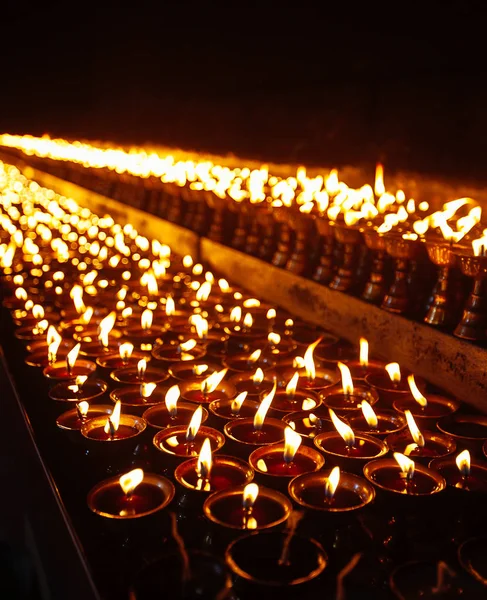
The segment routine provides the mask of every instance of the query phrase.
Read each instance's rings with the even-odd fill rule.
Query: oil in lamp
[[[262,393],[268,393],[272,388],[275,381],[275,376],[272,371],[264,372],[261,367],[258,367],[251,376],[248,372],[242,373],[237,373],[231,377],[229,381],[235,388],[238,393],[245,391],[248,393],[249,398],[257,400]]]
[[[218,419],[223,425],[227,420],[250,417],[253,417],[259,407],[259,402],[247,399],[248,392],[244,391],[239,394],[233,399],[218,399],[211,402],[208,408],[212,415]]]
[[[118,442],[139,436],[145,430],[146,424],[144,420],[137,416],[125,414],[121,415],[121,404],[118,400],[114,406],[112,414],[108,417],[102,416],[87,420],[81,427],[81,433],[86,438],[98,442]]]
[[[92,401],[101,396],[107,391],[107,385],[103,380],[97,379],[90,379],[86,376],[79,376],[72,380],[60,381],[54,385],[49,391],[49,396],[52,400],[64,402],[79,402],[83,400],[88,401]]]
[[[134,352],[134,345],[129,342],[124,342],[120,344],[117,353],[100,356],[96,359],[96,362],[99,367],[104,370],[110,371],[122,368],[137,366],[138,362],[143,358],[147,361],[151,361],[151,356],[148,354],[138,352]]]
[[[86,360],[78,360],[78,356],[81,346],[79,342],[67,353],[65,361],[56,361],[44,368],[43,373],[46,378],[56,381],[69,381],[81,376],[90,376],[96,369],[96,365],[94,362]]]
[[[355,430],[359,432],[377,436],[384,437],[391,433],[394,433],[403,430],[406,426],[406,418],[392,410],[385,410],[375,411],[373,407],[364,399],[360,406],[362,414],[358,414],[350,417],[349,422],[350,426]]]
[[[182,398],[188,401],[199,403],[208,404],[215,400],[232,400],[237,394],[235,387],[230,383],[223,381],[228,371],[228,367],[219,371],[216,371],[202,380],[188,380],[179,382],[179,386]]]
[[[386,373],[374,373],[367,375],[365,379],[366,383],[375,389],[378,393],[382,404],[392,407],[393,401],[411,397],[411,392],[406,378],[401,372],[401,368],[397,362],[386,364],[385,369]],[[421,391],[425,388],[425,381],[416,376],[415,380],[416,384]]]
[[[154,383],[158,384],[163,382],[169,377],[168,373],[160,369],[151,366],[147,369],[148,362],[145,358],[141,358],[137,363],[137,367],[131,366],[113,370],[110,374],[111,379],[118,383],[125,384],[125,385],[147,383]]]
[[[364,400],[371,404],[375,404],[379,398],[378,393],[367,385],[363,383],[358,385],[354,385],[350,371],[346,364],[338,362],[338,366],[340,370],[342,379],[341,386],[335,385],[328,387],[320,392],[320,396],[325,406],[341,414],[352,414],[358,410]]]
[[[456,489],[460,490],[487,494],[487,462],[477,462],[471,461],[469,450],[464,450],[457,455],[454,459],[449,457],[433,459],[429,464],[429,468],[437,471],[445,478],[447,485]]]
[[[371,360],[369,357],[369,344],[366,338],[360,337],[360,345],[359,360],[350,360],[345,362],[350,371],[354,380],[364,380],[368,374],[374,373],[383,374],[385,366],[385,363],[375,360]]]
[[[218,450],[225,444],[225,437],[217,430],[207,427],[201,425],[203,414],[203,408],[201,405],[197,407],[192,416],[188,426],[181,425],[162,429],[155,434],[153,441],[154,446],[168,457],[177,458],[179,462],[181,459],[193,457],[198,455],[206,438],[209,438],[213,448],[213,452]]]
[[[329,413],[336,430],[335,432],[323,432],[314,437],[314,445],[325,454],[325,457],[336,463],[340,466],[352,472],[358,471],[361,472],[363,465],[368,461],[382,456],[388,453],[388,448],[387,444],[378,438],[360,433],[356,435],[349,425],[340,419],[331,408]]]
[[[164,404],[160,403],[149,408],[144,412],[143,417],[149,425],[157,429],[161,429],[182,425],[187,426],[190,422],[196,408],[195,404],[191,402],[179,401],[180,395],[179,385],[174,385],[167,390],[164,400]],[[201,407],[201,422],[204,423],[208,418],[208,412],[205,408]]]
[[[433,458],[446,456],[453,453],[456,449],[456,443],[451,437],[434,432],[427,431],[421,432],[418,427],[412,414],[407,408],[404,413],[406,418],[408,427],[400,432],[391,434],[386,438],[386,442],[393,452],[399,452],[412,457],[417,458],[421,461],[426,462]]]

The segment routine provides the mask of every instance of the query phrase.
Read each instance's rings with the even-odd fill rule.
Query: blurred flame
[[[137,365],[138,377],[139,379],[143,379],[145,375],[147,367],[147,360],[143,358],[138,361]]]
[[[214,372],[202,382],[200,387],[201,391],[205,394],[209,394],[215,391],[225,376],[228,370],[228,367],[218,372]]]
[[[231,289],[227,280],[223,279],[219,279],[218,282],[220,289],[223,293],[227,293],[230,292]]]
[[[251,378],[255,385],[262,383],[264,379],[264,374],[263,370],[259,367],[252,376]]]
[[[353,394],[354,390],[353,382],[350,370],[347,365],[341,362],[338,362],[338,366],[340,370],[341,374],[342,382],[342,387],[343,393],[349,395]]]
[[[269,320],[275,319],[277,314],[275,309],[273,308],[270,309],[269,308],[266,314],[266,318]]]
[[[209,479],[212,467],[212,456],[211,443],[209,438],[205,438],[200,451],[197,462],[196,468],[196,472],[199,478],[205,480]]]
[[[284,433],[285,437],[283,458],[285,463],[288,464],[292,462],[299,447],[302,441],[300,434],[296,432],[290,427],[286,427]]]
[[[254,298],[248,298],[250,299],[246,299],[243,303],[243,307],[248,308],[255,308],[259,307],[261,303],[260,302],[258,299]]]
[[[199,430],[202,421],[203,413],[203,409],[200,404],[194,412],[192,416],[188,427],[186,433],[186,439],[189,443],[194,440]]]
[[[246,313],[246,314],[243,321],[243,325],[247,328],[251,328],[253,324],[253,319],[251,314],[250,313]]]
[[[277,386],[277,381],[275,381],[272,390],[263,398],[257,411],[254,417],[253,424],[255,430],[261,430],[266,416],[269,408],[274,398],[276,392]]]
[[[341,420],[332,409],[329,409],[330,416],[333,423],[337,431],[345,442],[346,446],[353,447],[355,444],[355,438],[354,433],[350,426]]]
[[[374,191],[376,196],[379,197],[385,193],[384,176],[383,164],[378,163],[376,166],[375,180]]]
[[[199,302],[203,302],[207,301],[210,295],[212,287],[211,283],[207,281],[205,281],[199,288],[196,294],[196,298]]]
[[[407,422],[408,427],[412,437],[416,445],[421,448],[425,446],[425,441],[423,436],[416,423],[412,414],[410,410],[405,410],[405,414]]]
[[[83,288],[79,284],[75,284],[72,288],[70,292],[70,296],[73,301],[75,308],[76,312],[80,315],[87,309],[83,302]]]
[[[112,310],[100,323],[98,327],[98,338],[101,343],[104,347],[108,347],[109,343],[109,334],[113,328],[115,324],[116,320],[116,312]]]
[[[153,320],[153,311],[147,308],[142,312],[141,317],[141,326],[143,330],[150,330],[152,326]]]
[[[244,391],[239,394],[236,397],[231,403],[231,410],[232,414],[237,415],[239,414],[242,405],[246,398],[248,394],[248,391]]]
[[[231,310],[229,318],[231,322],[240,322],[240,321],[242,317],[242,310],[240,306],[236,306]]]
[[[259,486],[255,483],[250,483],[245,486],[243,492],[243,496],[242,503],[244,509],[248,509],[252,508],[255,502],[259,492]]]
[[[279,344],[281,340],[281,336],[278,334],[274,332],[270,332],[268,335],[268,341],[273,345],[277,345]]]
[[[165,397],[165,404],[168,411],[172,417],[177,416],[177,403],[180,396],[180,390],[178,385],[173,385],[167,390]]]
[[[368,362],[369,346],[367,339],[366,339],[362,337],[360,339],[360,364],[363,368],[368,366]]]
[[[209,326],[208,322],[205,318],[201,317],[195,321],[194,324],[196,331],[197,334],[200,339],[204,339],[208,336]]]
[[[411,393],[418,404],[423,408],[427,406],[427,400],[420,391],[417,386],[413,374],[408,376],[408,382]]]
[[[182,260],[183,265],[185,268],[189,268],[192,267],[193,263],[194,262],[192,257],[189,255],[185,255]]]
[[[125,361],[129,359],[132,355],[133,349],[134,351],[134,346],[133,344],[129,342],[124,342],[126,343],[121,344],[119,348],[119,354],[122,360]]]
[[[484,233],[481,237],[476,239],[471,242],[474,255],[475,256],[483,256],[486,254],[487,246],[487,235]]]
[[[172,296],[168,295],[165,306],[165,315],[169,317],[174,315],[175,313],[175,304],[174,300]]]
[[[69,373],[73,369],[79,353],[81,346],[80,342],[73,347],[67,355],[66,358],[67,368]]]
[[[154,383],[147,383],[143,382],[140,386],[140,391],[142,398],[146,399],[150,398],[150,397],[158,385]]]
[[[188,352],[192,350],[197,344],[196,340],[192,339],[191,339],[179,345],[180,349],[184,352]]]
[[[394,363],[390,363],[385,366],[385,368],[392,382],[400,382],[401,380],[401,373],[399,364],[396,362]]]
[[[378,425],[378,419],[376,414],[371,405],[364,399],[361,404],[361,409],[365,419],[370,428],[376,429]]]
[[[32,313],[33,317],[37,320],[40,320],[44,318],[45,314],[44,308],[40,305],[37,304],[32,307]]]
[[[254,363],[258,361],[261,356],[262,352],[262,350],[258,349],[251,353],[248,359],[249,364],[250,363]]]
[[[325,496],[328,500],[332,499],[338,487],[340,480],[340,468],[337,466],[335,466],[330,473],[325,482]]]
[[[304,358],[304,366],[306,371],[306,375],[309,380],[314,380],[316,376],[315,363],[314,364],[313,354],[315,349],[322,339],[320,336],[316,341],[309,345],[305,353]]]
[[[464,477],[468,477],[470,473],[470,469],[471,459],[469,451],[466,449],[458,454],[456,458],[456,464],[463,478]]]
[[[107,419],[104,429],[105,433],[109,434],[111,437],[118,430],[120,422],[121,408],[121,402],[119,399],[115,404],[112,414]]]
[[[80,323],[84,325],[88,325],[89,324],[94,313],[94,309],[92,307],[88,307],[85,311],[79,318]]]
[[[204,364],[199,364],[201,365],[194,365],[192,370],[195,375],[199,376],[203,374],[204,372],[208,370],[208,365]]]
[[[119,480],[120,485],[125,495],[130,495],[143,480],[144,476],[144,472],[141,468],[137,468],[125,474],[120,477]]]
[[[329,174],[325,179],[325,186],[326,192],[330,195],[334,195],[338,193],[339,189],[339,185],[338,172],[336,169],[332,169]]]
[[[296,390],[299,378],[299,373],[300,372],[296,371],[288,383],[286,387],[286,395],[294,397]]]
[[[89,409],[89,403],[86,401],[82,401],[78,403],[77,403],[76,407],[80,418],[86,417],[88,413]]]

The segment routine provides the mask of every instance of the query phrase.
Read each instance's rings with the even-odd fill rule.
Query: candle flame
[[[413,374],[408,376],[408,382],[411,393],[418,404],[423,408],[427,406],[427,400],[420,391],[417,386]]]
[[[62,340],[62,338],[55,328],[51,325],[48,329],[47,333],[48,355],[48,360],[50,364],[56,361],[56,356],[60,345]]]
[[[339,182],[338,173],[337,169],[332,169],[329,174],[325,179],[325,188],[328,194],[335,195],[339,190]]]
[[[117,312],[113,311],[100,322],[98,329],[98,338],[101,343],[104,347],[108,347],[109,343],[109,334],[113,328],[115,324],[116,320],[116,313]]]
[[[223,293],[227,293],[230,291],[230,287],[228,281],[222,278],[218,280],[218,284],[220,288],[220,289]]]
[[[76,361],[81,347],[81,346],[80,342],[73,347],[67,355],[66,358],[66,362],[68,367],[68,371],[71,371],[74,367]]]
[[[80,418],[86,417],[88,413],[89,407],[89,403],[86,401],[82,401],[78,403],[77,403],[76,407]]]
[[[211,443],[209,438],[205,438],[200,451],[197,462],[196,468],[196,472],[199,478],[207,481],[209,479],[212,467],[212,456]]]
[[[194,440],[199,430],[202,421],[203,413],[203,409],[200,404],[194,412],[192,416],[186,432],[186,439],[189,443]]]
[[[145,375],[147,367],[147,360],[143,358],[144,359],[139,360],[137,364],[138,377],[139,379],[143,379]]]
[[[295,394],[299,378],[299,373],[300,372],[296,371],[289,382],[286,387],[286,394],[293,397]]]
[[[212,287],[211,283],[209,281],[205,281],[199,288],[196,294],[196,299],[200,302],[204,301],[203,302],[207,301],[210,295]]]
[[[396,382],[397,383],[401,381],[401,373],[399,364],[396,362],[392,363],[390,363],[385,366],[385,368],[392,382]]]
[[[165,397],[165,404],[168,411],[172,417],[177,416],[177,403],[180,396],[180,390],[178,385],[173,385],[167,390]]]
[[[157,385],[156,383],[147,383],[143,382],[140,386],[140,391],[142,398],[146,399],[150,398],[150,397],[154,391],[156,389]]]
[[[252,376],[251,378],[255,385],[261,384],[263,382],[264,378],[264,374],[263,370],[259,367]]]
[[[229,318],[231,322],[240,322],[242,317],[242,310],[240,306],[234,306],[231,311]]]
[[[336,465],[332,470],[328,476],[325,481],[325,496],[327,500],[331,500],[335,493],[340,481],[340,468]]]
[[[196,329],[197,334],[200,339],[204,339],[207,337],[209,329],[209,325],[207,320],[199,315],[194,315],[200,317],[196,319],[195,319],[193,324]]]
[[[368,366],[368,362],[369,346],[367,339],[366,339],[362,337],[360,339],[360,364],[363,368]]]
[[[79,318],[80,323],[83,325],[87,325],[89,324],[94,313],[94,309],[92,307],[88,307]]]
[[[254,417],[253,424],[255,430],[261,430],[266,416],[269,408],[274,398],[276,392],[277,386],[277,381],[275,380],[272,390],[263,398],[257,411]]]
[[[169,317],[174,315],[175,313],[175,302],[172,296],[168,295],[166,300],[165,309],[165,315]]]
[[[243,325],[247,328],[251,328],[253,324],[253,318],[251,314],[250,313],[246,313],[246,314],[243,321]]]
[[[274,332],[270,332],[268,335],[268,341],[273,345],[277,345],[279,344],[281,340],[281,336],[278,334]]]
[[[121,344],[119,348],[119,354],[122,360],[124,361],[128,360],[131,356],[134,349],[134,348],[133,344],[129,342],[124,342],[126,343]]]
[[[316,376],[315,363],[314,364],[313,354],[315,349],[322,339],[320,336],[316,341],[309,345],[305,353],[304,358],[304,366],[306,371],[306,375],[309,380],[314,380]]]
[[[370,428],[376,429],[378,425],[378,419],[376,414],[374,410],[367,400],[363,400],[361,404],[361,409],[365,419]]]
[[[277,314],[275,309],[273,308],[270,309],[269,308],[266,314],[266,318],[269,320],[275,319]]]
[[[194,260],[193,262],[193,258],[189,255],[185,255],[182,260],[183,266],[188,269],[193,266]]]
[[[212,373],[210,376],[203,380],[200,388],[203,394],[208,394],[213,393],[224,378],[229,368],[226,368],[220,371]]]
[[[243,508],[247,510],[252,508],[258,496],[259,492],[259,486],[255,483],[250,483],[245,486],[243,493],[243,497],[242,502]]]
[[[105,433],[112,435],[118,430],[120,422],[121,408],[121,402],[119,399],[115,404],[114,409],[110,417],[108,417],[104,429]]]
[[[143,330],[150,330],[152,326],[153,320],[153,311],[148,308],[142,312],[141,317],[141,326]]]
[[[291,427],[286,427],[284,433],[285,438],[283,458],[285,463],[288,464],[292,462],[299,447],[301,445],[302,439],[299,433],[295,432]]]
[[[248,362],[250,363],[254,363],[258,361],[261,356],[263,350],[257,349],[249,356]]]
[[[329,408],[329,413],[332,421],[337,431],[342,438],[345,442],[348,447],[353,447],[355,444],[355,436],[353,431],[351,427],[339,418],[333,410]]]
[[[472,247],[474,255],[477,256],[485,255],[487,250],[487,235],[484,233],[481,237],[472,241]]]
[[[464,477],[468,477],[470,473],[470,467],[471,461],[470,452],[466,449],[458,454],[456,458],[456,464],[463,478]]]
[[[300,356],[297,356],[293,358],[293,367],[299,369],[304,368],[305,365],[304,358]]]
[[[425,446],[425,442],[423,434],[421,433],[410,410],[405,410],[405,414],[407,422],[408,427],[412,437],[416,445],[421,448]]]
[[[158,285],[157,280],[154,274],[152,273],[145,273],[143,276],[144,280],[143,285],[146,285],[148,293],[148,294],[154,296],[158,295]],[[141,284],[142,282],[142,277],[141,279]]]
[[[375,182],[374,189],[375,195],[378,197],[382,196],[385,192],[383,164],[378,163],[376,166]]]
[[[76,312],[80,315],[86,311],[86,307],[83,301],[83,294],[84,292],[83,287],[76,283],[72,288],[70,292],[70,297],[73,301],[75,308]]]
[[[413,478],[415,469],[415,462],[403,454],[396,452],[392,455],[399,465],[401,471],[405,476],[407,480],[411,480]]]
[[[137,468],[123,475],[119,479],[119,483],[125,495],[130,495],[143,480],[144,478],[144,472],[142,468]]]
[[[192,339],[190,339],[185,342],[180,344],[179,346],[182,351],[187,352],[191,351],[197,344],[196,340]]]
[[[199,376],[203,374],[204,372],[208,370],[208,365],[204,364],[199,364],[201,365],[194,365],[192,370],[195,375]]]
[[[350,370],[347,365],[341,362],[338,362],[338,366],[340,370],[341,374],[342,382],[342,389],[344,394],[351,395],[353,394],[354,390],[353,382]]]
[[[40,320],[44,318],[45,314],[44,308],[40,305],[39,304],[35,304],[32,308],[32,313],[33,317],[37,320]]]
[[[18,300],[27,301],[28,296],[26,291],[24,288],[20,287],[15,290],[15,296]]]
[[[239,414],[242,405],[246,398],[248,394],[248,391],[244,391],[239,394],[236,397],[231,403],[231,410],[232,414],[237,415]]]
[[[259,300],[255,298],[248,298],[250,299],[247,299],[243,302],[243,306],[246,308],[255,308],[260,307],[260,303],[261,304]]]

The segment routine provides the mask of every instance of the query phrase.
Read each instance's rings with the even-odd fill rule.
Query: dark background
[[[401,169],[484,180],[487,135],[486,22],[481,2],[306,3],[251,2],[238,3],[132,2],[126,6],[115,3],[27,3],[8,1],[2,5],[2,73],[0,81],[0,131],[111,140],[126,143],[150,142],[267,160],[329,165],[353,164],[372,165],[380,158],[389,170]]]

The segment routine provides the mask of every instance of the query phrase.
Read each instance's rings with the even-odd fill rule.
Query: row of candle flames
[[[339,179],[337,170],[333,169],[325,176],[309,177],[304,166],[298,168],[295,176],[284,178],[270,173],[266,164],[255,170],[245,166],[233,168],[215,163],[202,156],[177,161],[171,154],[162,155],[158,151],[135,147],[127,150],[108,146],[103,147],[79,141],[71,142],[61,139],[3,134],[0,138],[0,145],[21,150],[29,155],[76,163],[87,168],[101,169],[105,168],[119,174],[125,173],[145,179],[154,177],[165,183],[196,191],[207,191],[222,200],[239,204],[245,202],[255,205],[266,203],[273,208],[294,208],[304,214],[314,214],[333,223],[340,220],[350,227],[355,226],[372,227],[380,234],[397,231],[405,240],[425,240],[429,232],[435,232],[449,244],[457,244],[471,232],[469,237],[474,255],[478,256],[485,253],[487,248],[487,229],[481,225],[482,209],[472,198],[461,198],[446,202],[441,210],[432,210],[427,200],[418,203],[412,198],[408,199],[403,189],[391,192],[385,189],[383,165],[377,164],[374,187],[368,184],[353,189]]]
[[[27,256],[35,269],[41,267],[43,260],[32,237],[16,227],[13,220],[17,219],[46,242],[52,238],[51,228],[59,228],[71,243],[76,240],[80,245],[86,245],[90,254],[101,263],[107,258],[108,240],[89,219],[102,221],[67,199],[56,200],[54,193],[26,181],[15,168],[2,164],[0,179],[3,183],[2,206],[6,211],[0,217],[0,226],[10,234],[11,242],[0,246],[1,265],[5,270],[12,266],[16,251],[20,251]],[[49,325],[42,307],[31,300],[23,286],[23,276],[16,274],[13,279],[16,286],[15,296],[18,300],[25,301],[24,308],[36,321],[35,331],[40,337],[47,333],[49,362],[54,364],[62,338],[53,325]],[[157,259],[152,262],[139,259],[139,267],[147,267],[140,284],[147,287],[148,297],[153,299],[158,292],[157,277],[165,274],[170,254],[169,249],[154,241],[151,246]],[[84,306],[83,294],[96,295],[97,289],[93,285],[97,275],[95,270],[82,275],[83,286],[75,284],[70,293],[81,323],[89,324],[94,309]],[[413,480],[415,463],[407,455],[417,446],[424,446],[424,439],[410,411],[405,411],[407,422],[414,441],[403,454],[394,454],[405,479]],[[118,251],[127,256],[123,236],[129,234],[140,249],[148,249],[150,243],[129,226],[122,230],[113,223],[113,244]],[[211,469],[211,454],[210,439],[205,439],[198,461],[198,472],[201,479],[200,488],[205,489]],[[291,463],[301,442],[301,437],[290,425],[285,430],[284,462]],[[305,368],[307,379],[315,379],[313,352],[320,340],[310,345],[304,356],[295,358],[295,368]],[[330,409],[330,417],[348,447],[353,447],[355,438],[353,430]],[[264,396],[254,418],[255,430],[261,428],[276,391],[276,382],[272,391]],[[116,321],[115,310],[101,321],[98,335],[101,346],[107,347],[109,335]],[[125,493],[130,494],[143,479],[143,472],[138,470],[121,476],[120,485]],[[121,404],[118,400],[112,413],[107,419],[104,431],[112,438],[119,427]],[[215,390],[226,374],[226,369],[208,376],[201,384],[202,394],[208,394]],[[250,311],[244,315],[240,306],[235,306],[231,312],[231,320],[242,325],[242,329],[251,329],[253,321]],[[62,262],[69,259],[68,245],[56,237],[50,244],[56,259]],[[187,429],[186,440],[190,443],[195,437],[202,419],[201,405],[195,411]],[[327,498],[331,501],[339,482],[340,472],[338,466],[331,473],[325,484]],[[208,330],[208,322],[199,312],[190,317],[199,337],[204,340]],[[339,363],[344,394],[353,394],[353,383],[349,369],[345,364]],[[168,411],[175,414],[180,391],[177,385],[167,391],[165,400]],[[206,273],[205,282],[197,286],[200,301],[207,299],[215,282],[211,273]],[[365,399],[361,405],[364,416],[371,428],[377,427],[377,418],[371,405]],[[462,476],[468,476],[470,460],[468,450],[457,455],[456,461]],[[426,406],[427,400],[415,385],[414,376],[410,375],[408,380],[412,395],[421,406]],[[18,200],[22,190],[28,190],[47,211],[42,214],[30,200]],[[153,310],[147,307],[141,314],[141,329],[151,329]],[[75,365],[80,347],[78,343],[66,356],[68,374]],[[258,490],[254,483],[244,491],[244,505],[251,506]],[[117,294],[117,307],[125,317],[131,309],[124,306],[126,289],[122,288]],[[391,363],[385,367],[392,381],[399,381],[401,376],[398,363]],[[237,415],[248,393],[244,391],[233,400],[232,409]],[[360,363],[367,366],[368,348],[367,340],[361,340]],[[119,349],[122,360],[130,357],[134,345],[125,342]],[[149,398],[156,386],[150,383],[141,383],[141,397]],[[296,372],[286,387],[286,392],[293,396],[300,374]],[[188,255],[183,261],[186,267],[193,267],[193,274],[202,274],[202,265],[195,265]],[[169,295],[165,300],[165,312],[169,318],[175,309],[174,300]],[[181,353],[188,352],[197,345],[196,340],[189,340],[179,345]],[[89,406],[87,402],[79,402],[78,407],[80,418],[86,418]],[[243,300],[243,307],[249,309],[260,304],[257,299]],[[74,393],[87,379],[80,376],[70,387]],[[252,378],[256,383],[264,379],[263,369],[257,368]],[[268,337],[270,344],[280,343],[279,335],[271,330]],[[138,364],[139,376],[142,380],[147,363],[143,358]],[[221,292],[229,291],[229,285],[224,279],[217,282]],[[78,228],[94,241],[88,244],[87,237],[70,235]],[[250,356],[250,362],[257,362],[262,351],[257,350]],[[270,309],[267,314],[269,322],[276,316],[275,309]],[[311,423],[320,420],[310,411],[309,419]],[[18,214],[18,203],[22,203],[23,217]],[[53,280],[61,280],[63,273],[53,275]],[[204,370],[204,366],[195,366],[200,375]],[[99,288],[103,289],[103,282],[98,281]],[[68,231],[62,228],[69,222]],[[293,327],[290,319],[286,326]],[[116,266],[110,258],[110,266]],[[135,252],[131,258],[136,260]],[[158,304],[151,302],[150,307]]]

